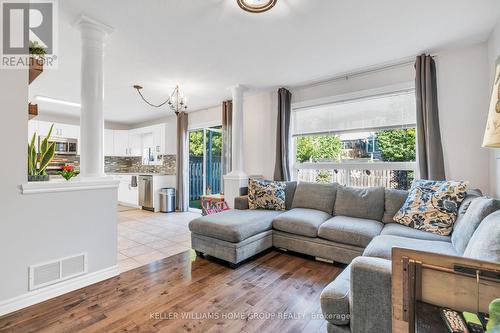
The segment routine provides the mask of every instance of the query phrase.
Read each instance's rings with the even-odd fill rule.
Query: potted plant
[[[48,181],[49,177],[46,173],[46,169],[47,167],[53,159],[55,154],[55,143],[49,143],[49,139],[51,135],[54,125],[52,125],[47,136],[43,140],[39,141],[37,146],[35,146],[36,137],[36,133],[34,133],[30,143],[28,143],[28,181]]]
[[[487,326],[487,332],[490,333],[500,333],[500,299],[495,299],[490,303],[489,308],[489,313],[490,319]]]
[[[68,181],[72,178],[76,176],[76,172],[74,171],[74,167],[71,165],[66,165],[61,168],[61,171],[58,172],[59,176],[60,175],[65,179]]]
[[[30,57],[29,61],[29,83],[33,82],[43,71],[43,67],[44,61],[46,54],[45,48],[41,46],[38,42],[34,41],[30,41],[29,48],[29,53]]]

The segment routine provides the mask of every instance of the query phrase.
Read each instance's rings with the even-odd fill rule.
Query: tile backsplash
[[[176,155],[159,155],[158,158],[163,163],[160,165],[142,165],[142,157],[123,157],[105,156],[105,173],[158,173],[168,175],[176,175]]]
[[[176,175],[176,155],[159,155],[159,159],[163,163],[160,165],[142,165],[142,157],[123,157],[105,156],[105,173],[156,173],[168,175]],[[79,171],[80,163],[80,156],[56,155],[54,159],[49,166],[47,173],[53,175],[57,174],[61,167],[67,164],[74,166],[76,171]]]

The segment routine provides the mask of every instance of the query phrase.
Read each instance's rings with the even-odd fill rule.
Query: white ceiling
[[[70,24],[82,13],[113,27],[115,31],[109,37],[105,59],[105,120],[127,124],[133,124],[165,116],[169,111],[165,108],[161,110],[145,106],[131,86],[136,83],[144,86],[144,94],[154,102],[161,102],[170,92],[179,82],[189,100],[190,111],[216,105],[230,96],[228,88],[236,84],[242,84],[254,89],[299,85],[305,82],[319,80],[361,68],[411,57],[421,52],[440,50],[456,43],[485,40],[500,16],[500,1],[496,0],[308,0],[279,0],[275,8],[265,14],[253,14],[242,11],[233,0],[60,0],[59,65],[58,70],[48,70],[30,86],[30,96],[42,95],[74,102],[80,102],[80,34]],[[55,112],[78,115],[78,108],[40,103],[42,113]]]

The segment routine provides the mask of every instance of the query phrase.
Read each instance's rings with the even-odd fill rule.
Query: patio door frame
[[[189,153],[189,133],[195,131],[203,130],[203,165],[202,169],[203,175],[203,188],[202,195],[206,195],[206,186],[207,180],[206,167],[207,161],[206,146],[206,133],[207,129],[213,127],[222,126],[222,123],[218,121],[211,121],[213,122],[208,122],[192,125],[188,125],[188,153],[184,160],[185,165],[189,165],[190,154]],[[189,202],[188,204],[188,211],[197,213],[201,213],[201,209],[193,208],[189,207]],[[190,178],[188,174],[187,180],[188,184],[186,184],[186,188],[190,191]],[[190,192],[188,192],[187,194],[189,199]]]

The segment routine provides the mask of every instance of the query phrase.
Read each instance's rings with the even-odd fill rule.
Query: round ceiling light
[[[274,7],[277,1],[278,0],[237,0],[238,5],[244,10],[249,12],[256,13],[261,13],[269,10],[273,7]]]

